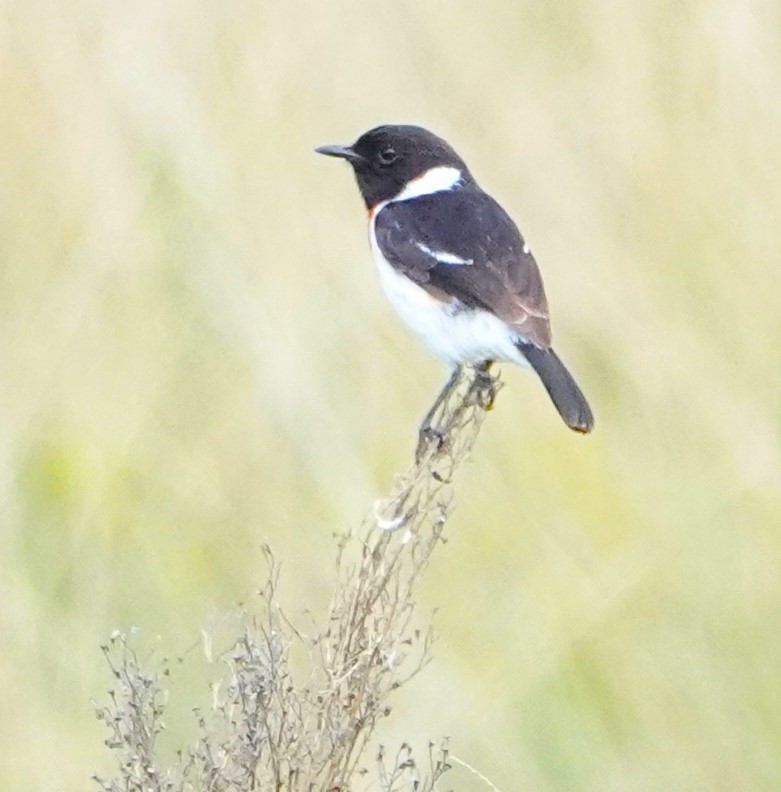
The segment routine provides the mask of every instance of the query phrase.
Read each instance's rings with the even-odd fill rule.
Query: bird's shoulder
[[[445,251],[478,264],[493,259],[503,259],[522,254],[525,243],[516,225],[500,205],[489,195],[478,188],[439,191],[410,199],[388,202],[377,215],[375,228],[378,237],[383,237],[389,243],[402,243],[408,239],[414,244],[421,242],[431,249]]]

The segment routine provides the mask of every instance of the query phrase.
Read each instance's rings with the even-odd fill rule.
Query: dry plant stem
[[[307,792],[352,789],[366,771],[360,764],[378,721],[390,712],[389,696],[427,664],[432,637],[426,618],[415,628],[415,587],[441,537],[452,506],[451,480],[476,440],[485,412],[492,404],[500,383],[483,369],[461,372],[430,417],[434,431],[410,470],[398,478],[389,497],[377,505],[356,534],[341,536],[333,594],[326,619],[308,638],[291,624],[276,601],[279,568],[266,548],[269,573],[257,613],[243,612],[241,631],[221,658],[227,671],[214,690],[211,712],[196,712],[201,736],[176,765],[164,770],[154,740],[161,729],[164,697],[159,675],[145,673],[125,636],[114,636],[106,652],[116,682],[109,704],[97,711],[112,733],[107,743],[119,763],[116,778],[98,781],[104,792],[127,792],[134,790],[233,792],[260,790]],[[379,782],[369,788],[392,792],[403,788],[431,792],[440,776],[450,767],[446,742],[435,752],[430,745],[429,770],[422,776],[407,744],[389,758],[381,747],[378,757]],[[289,656],[296,645],[306,648],[307,665],[293,673]]]
[[[455,472],[471,451],[487,409],[491,408],[500,383],[483,368],[461,372],[435,412],[428,417],[437,434],[425,448],[419,449],[414,467],[398,479],[390,497],[378,504],[362,528],[360,561],[350,566],[340,554],[339,580],[330,609],[331,629],[320,645],[324,666],[332,674],[332,715],[336,717],[346,688],[350,688],[352,705],[350,717],[341,716],[341,734],[352,747],[346,751],[333,750],[326,775],[336,783],[350,778],[389,692],[414,675],[427,661],[431,635],[408,635],[415,605],[414,588],[440,538],[453,503],[449,485]],[[409,663],[403,662],[411,652],[417,656]]]
[[[162,720],[164,695],[157,675],[144,672],[134,651],[124,635],[114,634],[109,644],[101,647],[115,680],[115,689],[110,692],[110,704],[96,708],[96,716],[107,725],[110,735],[104,743],[114,752],[121,774],[111,783],[95,778],[103,789],[113,792],[140,790],[151,792],[165,792],[172,788],[164,773],[159,770],[156,743],[158,735],[164,728]]]

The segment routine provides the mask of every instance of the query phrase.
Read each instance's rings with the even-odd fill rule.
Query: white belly
[[[529,365],[514,344],[515,335],[506,323],[486,311],[465,309],[461,306],[450,305],[436,299],[406,276],[398,273],[384,257],[375,242],[374,234],[370,233],[372,251],[384,291],[397,312],[406,323],[423,341],[434,354],[452,365],[481,362],[487,360],[506,360],[522,365]]]

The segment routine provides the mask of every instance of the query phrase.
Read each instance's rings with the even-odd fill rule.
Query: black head
[[[472,178],[465,164],[447,142],[421,127],[408,125],[383,125],[364,133],[352,146],[324,146],[315,150],[319,153],[346,159],[352,165],[360,191],[368,208],[398,195],[409,183],[433,168],[448,167],[460,170],[462,183],[472,182]]]

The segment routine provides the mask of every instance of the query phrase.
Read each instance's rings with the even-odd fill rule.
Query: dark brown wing
[[[522,339],[542,348],[549,348],[551,339],[548,306],[539,269],[516,226],[503,209],[488,195],[474,186],[390,203],[380,210],[374,219],[377,244],[389,263],[440,298],[445,294],[469,308],[482,308],[495,314],[514,328]]]

